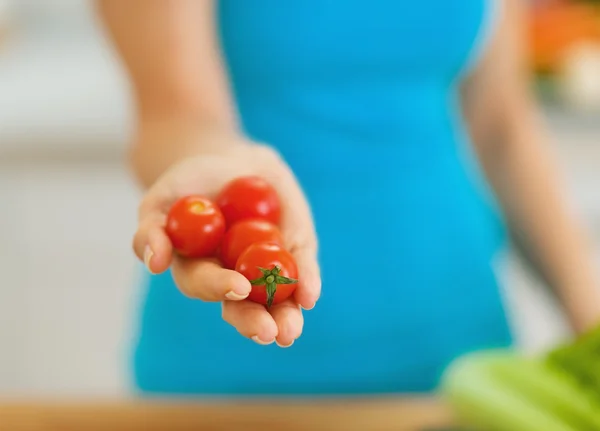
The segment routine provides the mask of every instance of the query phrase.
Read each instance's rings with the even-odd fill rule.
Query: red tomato
[[[291,254],[279,245],[270,243],[255,243],[246,249],[239,258],[236,265],[236,270],[250,280],[253,286],[248,299],[255,302],[269,306],[279,303],[290,297],[296,289],[298,275],[296,262]]]
[[[201,196],[189,196],[180,199],[171,207],[167,219],[166,230],[175,250],[181,255],[186,257],[199,258],[213,256],[221,242],[225,232],[225,220],[220,209],[209,200]]]
[[[283,240],[282,235],[278,228],[268,221],[256,219],[251,219],[247,220],[243,220],[233,225],[226,233],[221,244],[220,256],[225,268],[234,269],[239,256],[252,244],[260,242],[268,242],[283,245]]]
[[[229,183],[227,183],[215,201],[223,213],[227,222],[230,226],[241,220],[257,218],[263,219],[277,225],[280,219],[280,202],[276,190],[265,180],[259,177],[252,176],[236,178]]]

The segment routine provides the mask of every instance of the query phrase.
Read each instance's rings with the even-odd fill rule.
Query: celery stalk
[[[521,384],[515,385],[515,378],[508,382],[504,381],[506,370],[502,364],[506,359],[506,354],[491,352],[486,354],[473,355],[456,361],[446,372],[442,382],[441,391],[460,418],[470,425],[476,426],[486,430],[495,431],[583,431],[592,430],[596,428],[583,428],[572,424],[556,414],[552,409],[548,409],[536,399],[529,396],[529,391],[523,392],[520,388]],[[500,363],[500,373],[498,373],[498,363]]]
[[[560,417],[567,422],[573,425],[579,430],[600,430],[600,411],[592,398],[579,388],[570,376],[549,366],[546,362],[514,355],[508,355],[504,357],[499,357],[494,365],[494,375],[501,380],[503,385],[510,386],[539,406]]]

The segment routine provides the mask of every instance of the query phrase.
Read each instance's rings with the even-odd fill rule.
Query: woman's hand
[[[245,336],[268,343],[275,340],[282,345],[289,345],[301,334],[303,320],[298,304],[308,309],[313,307],[320,294],[320,277],[316,257],[316,239],[308,205],[289,168],[271,149],[245,141],[236,134],[223,131],[237,129],[236,111],[222,58],[214,16],[214,1],[161,2],[103,0],[98,3],[100,15],[130,78],[138,122],[138,135],[131,154],[133,171],[140,182],[149,189],[140,206],[138,231],[134,241],[135,251],[153,273],[160,273],[171,267],[175,281],[181,291],[188,296],[208,301],[223,301],[223,317]],[[221,268],[216,261],[182,259],[174,254],[164,230],[166,215],[171,204],[180,197],[190,194],[201,194],[212,198],[228,180],[247,174],[262,176],[278,189],[283,207],[282,231],[288,248],[297,260],[300,282],[293,299],[273,307],[269,314],[263,306],[242,300],[250,290],[250,283],[238,273]]]
[[[303,325],[302,307],[307,310],[313,308],[320,294],[321,283],[317,255],[317,242],[311,214],[305,198],[294,176],[286,164],[271,148],[236,138],[221,138],[219,143],[212,139],[211,145],[203,145],[201,154],[183,159],[173,165],[157,179],[147,192],[139,208],[139,224],[134,240],[134,252],[145,264],[152,274],[162,273],[170,267],[176,284],[183,294],[191,298],[214,302],[222,302],[222,318],[232,325],[243,335],[261,344],[269,344],[275,341],[282,347],[291,345],[301,334]],[[249,281],[239,273],[223,268],[216,259],[184,259],[176,254],[164,229],[167,213],[173,202],[186,195],[199,194],[213,198],[227,182],[237,177],[246,175],[258,175],[270,182],[278,191],[282,205],[282,218],[281,227],[286,246],[296,259],[299,272],[299,284],[292,298],[267,310],[263,305],[244,300],[252,289]]]

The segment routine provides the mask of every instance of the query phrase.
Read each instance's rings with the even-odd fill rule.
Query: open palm
[[[302,308],[311,309],[315,304],[320,294],[321,283],[317,255],[317,243],[311,213],[305,198],[293,174],[283,160],[270,147],[254,144],[236,144],[205,154],[185,159],[175,164],[161,176],[147,192],[140,205],[138,229],[134,239],[134,250],[152,273],[162,273],[170,267],[176,286],[187,296],[205,301],[222,302],[223,318],[242,334],[261,344],[269,344],[275,341],[281,346],[289,346],[301,335],[303,324]],[[268,181],[276,188],[282,202],[282,215],[281,228],[286,247],[293,255],[298,265],[299,283],[293,297],[267,310],[264,306],[250,301],[244,301],[251,289],[250,282],[239,273],[223,268],[216,259],[187,259],[179,257],[174,251],[164,228],[169,207],[178,199],[186,195],[199,194],[212,198],[232,179],[248,175],[259,175]]]

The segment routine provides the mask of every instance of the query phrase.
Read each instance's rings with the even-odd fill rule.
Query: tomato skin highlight
[[[216,199],[216,203],[222,211],[229,227],[241,220],[258,218],[266,220],[276,225],[280,224],[281,206],[278,194],[274,188],[265,180],[256,176],[248,176],[235,179],[226,184]]]
[[[292,296],[297,286],[298,271],[296,263],[292,255],[286,250],[279,245],[270,243],[256,243],[247,248],[238,259],[235,269],[251,281],[262,279],[264,275],[260,268],[267,270],[279,269],[279,275],[284,278],[294,281],[288,284],[282,284],[276,283],[276,288],[271,306],[280,303]],[[251,292],[247,299],[261,304],[268,305],[267,285],[264,283],[257,285],[253,285]]]
[[[224,216],[218,207],[210,200],[201,196],[186,196],[175,202],[169,211],[165,230],[171,241],[174,249],[182,256],[190,258],[202,258],[214,256],[224,236],[226,227]]]
[[[268,221],[257,219],[249,219],[240,221],[231,226],[223,238],[220,250],[220,257],[224,266],[229,269],[235,269],[237,261],[241,254],[250,246],[255,243],[264,242],[269,242],[283,246],[283,237],[278,227]]]

